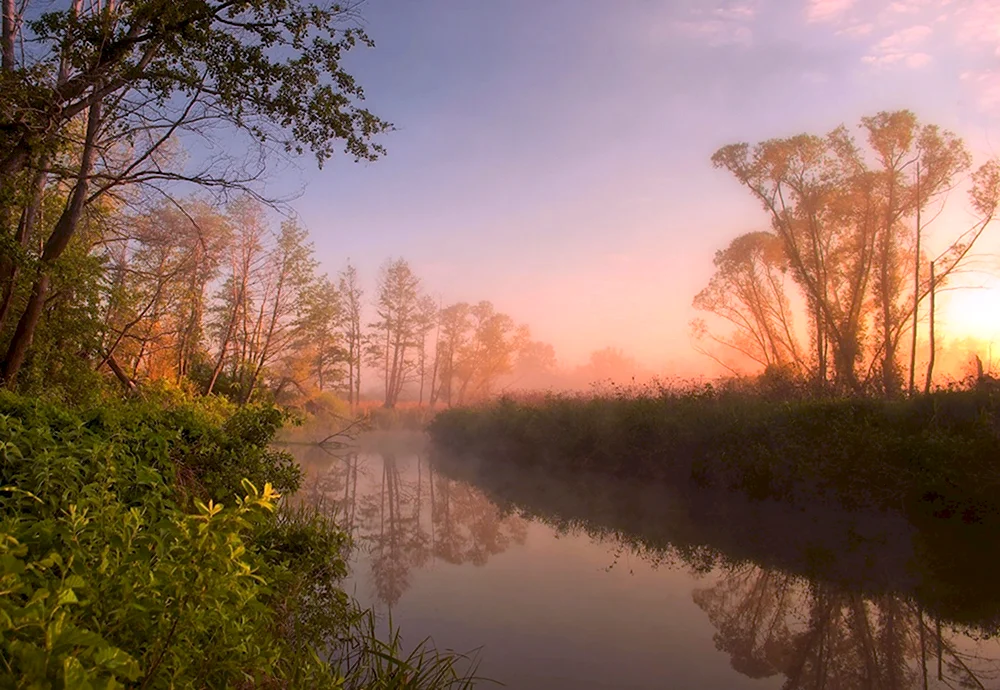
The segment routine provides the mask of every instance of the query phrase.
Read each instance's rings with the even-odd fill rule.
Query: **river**
[[[515,689],[776,688],[1000,688],[1000,644],[995,636],[1000,606],[991,559],[998,543],[977,527],[933,521],[933,527],[898,515],[842,512],[825,507],[793,507],[713,493],[697,487],[658,487],[598,476],[560,476],[537,469],[487,465],[474,459],[440,455],[422,435],[381,433],[362,437],[357,448],[335,452],[309,446],[289,446],[307,474],[299,499],[331,507],[355,539],[347,587],[361,603],[391,616],[409,644],[429,636],[437,648],[479,653],[479,674]]]

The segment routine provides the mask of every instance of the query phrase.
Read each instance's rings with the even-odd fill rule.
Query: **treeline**
[[[367,295],[357,268],[350,263],[334,277],[321,273],[306,231],[294,219],[273,225],[266,206],[247,195],[222,206],[197,198],[153,204],[133,213],[117,207],[91,210],[66,255],[61,258],[50,295],[41,308],[38,330],[18,377],[22,385],[37,388],[94,383],[84,370],[111,372],[129,390],[148,380],[166,379],[206,394],[218,393],[244,404],[256,395],[284,401],[308,399],[323,391],[336,392],[354,406],[361,400],[363,380],[369,390],[378,385],[384,406],[392,408],[406,391],[420,403],[459,404],[491,396],[501,378],[512,373],[515,363],[544,369],[555,365],[552,347],[531,340],[529,329],[487,302],[443,304],[431,297],[407,261],[391,258],[380,267],[373,292]],[[0,320],[3,342],[14,343],[17,325],[2,318],[11,311],[23,311],[31,297],[31,285],[17,274],[8,277],[6,309]],[[43,198],[57,209],[66,199],[55,186]]]
[[[713,315],[728,331],[715,333],[700,319],[692,325],[705,352],[726,364],[732,361],[728,355],[751,361],[779,375],[812,381],[818,390],[893,395],[932,387],[935,349],[934,294],[960,270],[977,241],[994,220],[1000,200],[1000,161],[991,160],[972,171],[972,159],[961,138],[935,125],[923,123],[909,110],[861,118],[862,144],[844,125],[825,135],[802,134],[752,145],[741,143],[722,147],[711,158],[716,167],[726,170],[758,200],[770,218],[771,230],[742,234],[715,255],[715,272],[707,287],[694,298],[694,306]],[[936,253],[928,252],[927,236],[953,190],[961,184],[968,186],[967,223]],[[918,372],[917,350],[927,342],[927,367]],[[921,323],[926,323],[926,341],[918,338]]]

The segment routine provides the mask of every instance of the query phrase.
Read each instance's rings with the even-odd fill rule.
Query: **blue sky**
[[[489,299],[553,344],[564,363],[580,362],[591,349],[618,345],[654,367],[686,368],[699,361],[689,347],[690,301],[710,276],[712,254],[739,233],[768,223],[751,198],[708,161],[714,150],[727,143],[825,130],[881,110],[904,107],[965,137],[980,163],[1000,145],[1000,5],[986,0],[783,0],[751,2],[608,0],[369,0],[362,9],[367,30],[378,47],[353,53],[349,65],[366,89],[371,108],[398,128],[384,139],[389,155],[372,165],[334,159],[320,172],[305,158],[276,184],[303,192],[293,206],[313,236],[322,267],[333,274],[351,257],[372,288],[377,267],[388,255],[408,258],[430,292],[447,301]],[[951,203],[960,215],[965,199],[958,195]]]

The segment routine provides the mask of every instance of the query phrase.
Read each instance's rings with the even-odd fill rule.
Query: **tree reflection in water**
[[[962,646],[962,631],[949,631],[938,622],[928,621],[918,607],[898,596],[884,595],[868,597],[751,564],[746,564],[726,570],[712,586],[695,590],[693,598],[716,628],[715,646],[729,655],[734,669],[754,679],[785,675],[784,689],[793,690],[901,690],[944,687],[993,688],[1000,679],[1000,664],[996,658],[985,658]]]
[[[383,606],[394,607],[410,586],[412,573],[433,563],[480,566],[513,546],[524,545],[530,520],[613,546],[615,550],[657,566],[685,568],[704,584],[693,590],[692,598],[714,627],[714,646],[728,656],[733,669],[752,679],[781,678],[787,690],[902,690],[910,688],[1000,688],[1000,660],[995,639],[976,641],[996,631],[995,596],[983,589],[983,579],[962,576],[973,551],[942,533],[882,516],[865,526],[856,515],[797,514],[725,496],[722,506],[674,491],[663,493],[606,478],[551,475],[544,472],[457,468],[452,462],[419,454],[372,453],[328,455],[318,448],[298,454],[309,471],[299,499],[332,509],[366,555],[374,595]],[[961,623],[948,623],[949,609]]]
[[[504,515],[482,492],[468,483],[437,474],[426,457],[420,454],[401,460],[393,453],[362,455],[355,453],[331,455],[321,449],[310,449],[302,456],[305,467],[313,468],[299,495],[300,499],[329,509],[352,534],[356,547],[364,550],[369,556],[374,595],[379,602],[391,608],[396,605],[409,587],[412,570],[426,566],[431,558],[450,564],[482,566],[493,556],[501,554],[511,546],[524,544],[527,533],[527,521],[516,515]],[[401,472],[401,465],[415,462],[416,470]]]

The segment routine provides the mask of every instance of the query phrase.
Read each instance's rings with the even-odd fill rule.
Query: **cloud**
[[[720,20],[710,19],[711,20],[680,21],[672,23],[674,30],[686,36],[700,40],[711,46],[738,45],[748,46],[752,43],[753,35],[752,31],[749,27]]]
[[[931,62],[931,55],[917,49],[933,32],[929,26],[923,25],[914,25],[896,31],[878,41],[862,59],[864,63],[876,66],[886,66],[901,63],[912,68],[919,68]]]
[[[854,5],[857,0],[808,0],[806,11],[806,18],[808,22],[828,22],[838,20],[844,16]]]
[[[929,54],[920,52],[922,53],[913,53],[907,56],[905,61],[907,66],[913,68],[920,68],[930,63],[932,59]]]
[[[845,35],[854,38],[862,37],[871,34],[874,29],[874,24],[869,22],[865,23],[855,24],[836,32],[840,35]]]
[[[977,43],[981,46],[995,50],[1000,47],[1000,4],[994,0],[969,0],[956,9],[954,16],[957,22],[957,31],[960,41],[971,43]]]
[[[1000,113],[1000,73],[992,70],[965,71],[961,76],[961,80],[974,94],[980,110],[991,113]]]
[[[717,8],[712,11],[712,15],[717,18],[726,21],[750,21],[754,19],[757,13],[757,9],[755,5],[748,3],[738,3],[731,5]]]
[[[729,45],[750,46],[753,41],[753,31],[751,26],[757,15],[757,5],[747,0],[727,3],[710,10],[700,8],[690,12],[686,18],[672,20],[669,25],[672,33],[694,39],[711,46],[725,46]]]

